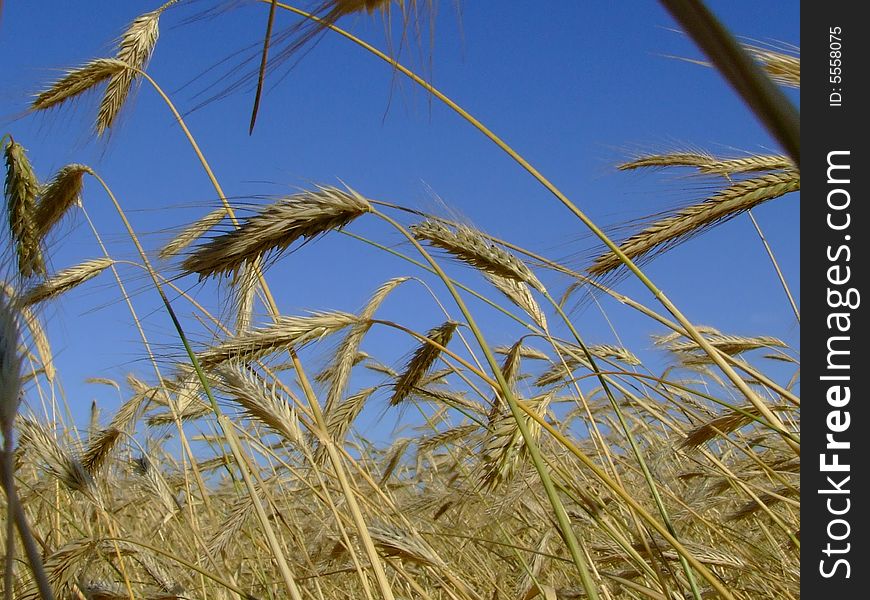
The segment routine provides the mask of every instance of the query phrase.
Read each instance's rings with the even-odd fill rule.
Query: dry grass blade
[[[54,83],[49,88],[37,95],[31,104],[31,110],[45,110],[59,106],[65,102],[86,92],[116,75],[127,70],[127,66],[124,62],[114,59],[103,59],[93,60],[80,67],[68,71],[67,75]]]
[[[786,171],[737,182],[703,202],[689,206],[650,225],[641,232],[630,237],[620,245],[620,250],[630,259],[634,260],[653,251],[663,251],[707,228],[730,219],[764,202],[800,189],[800,174],[794,171]],[[588,272],[594,276],[601,276],[618,268],[623,264],[615,254],[608,252],[595,259]]]
[[[129,95],[134,80],[137,76],[136,70],[144,70],[156,44],[159,34],[159,19],[162,8],[137,17],[121,36],[116,57],[119,61],[134,68],[124,69],[112,75],[106,87],[104,95],[99,107],[96,125],[97,134],[102,135],[112,126]]]
[[[356,315],[340,312],[326,312],[304,317],[278,316],[272,325],[241,334],[203,352],[198,356],[203,369],[209,369],[230,360],[251,361],[277,351],[292,348],[297,349],[306,344],[335,333],[349,326],[355,325],[359,320]]]
[[[61,271],[26,291],[19,297],[18,302],[20,306],[30,306],[56,297],[97,276],[114,263],[113,259],[101,258],[88,261]]]
[[[197,273],[201,278],[235,271],[245,262],[261,257],[272,251],[282,251],[300,239],[309,241],[331,230],[341,228],[372,209],[367,200],[353,190],[344,191],[333,187],[320,186],[315,190],[290,196],[263,208],[256,214],[246,219],[233,231],[216,237],[195,249],[182,263],[181,268],[186,274]]]
[[[393,385],[393,392],[390,402],[390,406],[396,406],[411,394],[441,354],[441,349],[428,342],[423,342],[415,351],[402,372]],[[426,333],[426,338],[442,347],[446,347],[459,324],[452,321],[448,321]]]
[[[208,231],[216,226],[223,220],[227,213],[225,208],[221,207],[211,212],[199,220],[193,223],[184,229],[160,250],[158,254],[159,258],[166,260],[176,255],[201,237]]]
[[[486,273],[525,283],[543,292],[543,285],[525,264],[506,250],[490,242],[480,233],[469,227],[462,225],[452,229],[441,223],[433,221],[426,221],[410,227],[415,238],[426,242],[449,253],[458,259]]]
[[[79,164],[70,164],[60,169],[46,186],[41,191],[34,217],[36,232],[39,239],[43,239],[49,232],[62,218],[70,208],[79,202],[83,185],[84,175],[92,173],[90,167]]]
[[[19,274],[24,278],[45,274],[45,266],[40,247],[35,221],[36,203],[40,185],[23,147],[11,139],[4,149],[6,169],[4,189],[8,222],[17,256]]]
[[[271,386],[251,372],[239,366],[228,367],[220,370],[223,381],[223,387],[241,407],[248,417],[261,423],[291,443],[297,445],[303,442],[296,413],[288,398],[284,397],[275,384]]]
[[[743,427],[753,422],[760,413],[755,407],[749,405],[741,407],[737,410],[733,409],[718,417],[690,431],[680,445],[683,448],[697,448],[718,436],[726,435]]]

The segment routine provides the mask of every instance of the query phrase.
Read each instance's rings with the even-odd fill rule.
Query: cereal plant
[[[783,150],[745,153],[672,146],[624,155],[613,171],[656,171],[705,186],[701,196],[617,229],[599,226],[585,206],[594,199],[572,199],[517,150],[439,87],[428,55],[437,13],[435,0],[321,0],[290,5],[272,0],[248,3],[175,0],[145,9],[104,52],[45,79],[23,118],[55,123],[77,110],[107,155],[125,153],[116,136],[126,128],[144,127],[134,97],[156,97],[198,186],[194,220],[168,222],[175,213],[154,197],[164,230],[140,230],[112,170],[74,162],[51,171],[14,131],[4,136],[6,229],[0,300],[0,424],[3,436],[4,598],[123,600],[315,598],[466,600],[517,599],[775,599],[799,597],[800,515],[799,351],[764,331],[752,336],[693,322],[661,288],[649,266],[677,247],[737,220],[752,221],[759,258],[769,267],[784,312],[799,325],[796,296],[753,211],[801,189],[793,107],[778,87],[800,87],[800,63],[795,48],[735,40],[699,2],[663,2],[703,58],[685,57],[688,77],[710,76],[720,69]],[[582,264],[495,235],[462,215],[463,208],[395,198],[343,178],[269,195],[227,193],[192,109],[242,97],[249,111],[236,116],[255,137],[279,114],[269,90],[294,85],[295,68],[333,38],[382,63],[397,97],[408,92],[426,107],[444,107],[538,185],[595,245]],[[126,311],[119,337],[136,344],[123,379],[96,365],[86,374],[58,371],[48,325],[71,314],[62,308],[70,293],[84,291]],[[203,89],[185,109],[148,63],[166,37],[256,16],[263,30],[256,42],[193,81]],[[343,296],[295,309],[307,284],[281,264],[304,259],[326,278],[336,267],[318,249],[333,242],[354,249],[349,261],[388,258],[393,272],[371,288],[341,292],[367,300],[349,308]],[[67,396],[62,382],[87,378],[88,385],[113,389],[119,401],[109,412],[95,402],[84,420],[81,401]],[[649,343],[633,348],[622,342],[619,317],[627,313]],[[611,339],[587,336],[586,315],[599,309],[612,327]],[[381,49],[351,32],[361,23],[385,24]],[[93,217],[110,213],[118,228],[106,233]],[[69,248],[87,248],[90,255],[70,265]],[[131,175],[147,191],[152,174]],[[211,141],[226,123],[214,122],[207,133]],[[73,352],[93,352],[85,338]]]

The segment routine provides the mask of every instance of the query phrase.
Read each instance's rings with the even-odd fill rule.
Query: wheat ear
[[[93,172],[89,167],[79,164],[70,164],[60,169],[48,184],[42,188],[34,216],[35,227],[38,238],[42,239],[80,199],[83,183],[84,175]]]
[[[654,250],[665,250],[706,228],[730,219],[764,202],[800,189],[800,174],[794,170],[780,173],[773,173],[735,183],[703,202],[683,208],[676,213],[652,224],[639,233],[632,236],[620,245],[620,250],[628,257],[633,260],[645,255]],[[594,276],[603,275],[620,267],[622,263],[615,254],[608,252],[595,259],[589,273]]]
[[[114,264],[114,260],[107,258],[100,258],[84,262],[78,265],[62,270],[44,281],[26,290],[18,299],[18,303],[22,306],[30,306],[56,297],[99,275],[107,268]]]
[[[209,369],[230,360],[251,361],[282,349],[298,349],[303,345],[339,331],[358,322],[358,318],[354,315],[340,312],[329,312],[325,313],[315,313],[307,317],[278,316],[270,326],[243,333],[203,352],[198,357],[203,369]]]
[[[343,227],[359,216],[372,210],[367,200],[352,190],[345,191],[330,187],[322,186],[313,191],[308,191],[285,198],[263,208],[259,212],[240,223],[239,227],[230,232],[216,237],[195,249],[181,264],[182,272],[199,274],[200,278],[234,272],[244,263],[263,256],[272,251],[282,251],[298,240],[311,240],[331,230]]]
[[[19,274],[25,278],[46,273],[35,225],[34,215],[39,187],[39,183],[23,146],[10,139],[5,148],[6,175],[4,189],[9,227],[17,254]]]
[[[539,290],[544,290],[543,285],[525,264],[506,250],[490,242],[481,234],[468,226],[460,225],[452,229],[441,223],[433,221],[426,221],[410,227],[415,238],[426,242],[487,273],[525,283]]]
[[[426,339],[415,351],[402,372],[393,385],[393,393],[390,400],[390,405],[395,406],[399,404],[413,392],[424,376],[434,364],[442,352],[440,347],[446,347],[459,324],[452,321],[448,321],[426,333]],[[437,346],[430,343],[434,342]]]
[[[69,70],[65,76],[51,84],[47,89],[37,95],[31,103],[31,109],[36,111],[45,110],[56,107],[90,90],[116,75],[128,69],[125,63],[116,59],[101,58],[93,60],[80,67]]]
[[[138,71],[144,70],[156,44],[159,34],[159,17],[163,10],[159,9],[137,17],[122,35],[119,41],[116,59],[132,68],[127,68],[114,73],[109,80],[99,107],[96,125],[97,134],[102,135],[112,127],[121,109],[128,98]]]

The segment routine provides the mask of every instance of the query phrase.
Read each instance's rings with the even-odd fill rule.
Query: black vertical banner
[[[870,357],[865,303],[870,302],[866,282],[868,265],[867,240],[870,235],[870,215],[866,209],[870,165],[868,127],[870,104],[865,81],[870,71],[870,24],[862,15],[864,3],[843,1],[813,2],[802,2],[801,49],[801,166],[802,398],[808,401],[802,414],[802,484],[801,567],[802,595],[806,598],[864,599],[870,596],[870,532],[866,526],[870,500],[870,415],[867,410]]]

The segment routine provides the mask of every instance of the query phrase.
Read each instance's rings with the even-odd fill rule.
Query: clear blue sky
[[[601,225],[617,224],[704,196],[711,188],[673,173],[624,174],[613,167],[632,153],[693,147],[727,155],[776,147],[716,72],[666,56],[701,57],[656,1],[533,3],[464,1],[459,16],[452,2],[440,2],[431,63],[433,83],[509,142]],[[327,34],[265,99],[253,137],[246,134],[253,93],[247,89],[192,113],[188,122],[228,194],[249,201],[254,194],[282,194],[313,182],[336,184],[339,178],[367,196],[443,213],[434,193],[458,214],[491,233],[554,257],[583,256],[592,244],[581,225],[536,182],[472,128],[374,58],[339,37]],[[94,95],[71,109],[21,117],[30,96],[65,68],[112,52],[113,40],[133,18],[160,3],[96,1],[84,2],[5,3],[0,32],[0,132],[11,132],[26,148],[42,179],[70,161],[88,163],[103,175],[128,211],[149,249],[156,249],[176,228],[208,212],[218,200],[177,126],[152,90],[144,86],[125,110],[123,121],[108,141],[93,141],[89,133],[98,98]],[[651,263],[647,272],[691,319],[735,334],[779,336],[797,347],[799,331],[748,218],[741,217],[677,248]],[[60,376],[78,415],[84,415],[93,397],[109,408],[118,400],[109,390],[82,383],[87,376],[122,378],[128,370],[151,378],[128,314],[109,275],[104,275],[44,310]],[[417,274],[410,266],[335,234],[284,258],[267,274],[284,313],[313,309],[356,310],[379,284],[394,275]],[[161,19],[161,35],[149,71],[184,110],[196,106],[195,85],[181,89],[195,75],[261,36],[267,11],[255,2],[212,20],[183,25],[183,19],[210,4],[202,0],[167,12]],[[734,33],[754,39],[799,45],[799,3],[720,0],[708,3]],[[799,197],[794,194],[755,211],[795,293],[799,293]],[[100,254],[81,215],[69,220],[52,242],[52,267],[61,268]],[[409,286],[386,305],[384,315],[425,330],[444,319],[419,286]],[[170,325],[141,274],[126,268],[138,308],[164,357],[174,351]],[[117,258],[135,258],[116,216],[98,187],[87,184],[84,203]],[[626,345],[639,353],[650,348],[649,334],[662,331],[630,312],[607,306]],[[590,344],[615,341],[594,305],[577,314],[577,322]],[[377,18],[351,18],[341,24],[382,46],[383,28]],[[396,234],[370,220],[350,227],[392,246],[400,243]],[[386,356],[396,362],[412,347],[408,340],[392,337],[379,342]],[[513,343],[512,334],[500,334],[500,320],[486,318],[493,343]],[[633,281],[625,280],[618,289],[652,305],[652,299]],[[210,286],[193,288],[201,301],[215,308],[221,301]],[[297,21],[279,11],[280,28]]]

